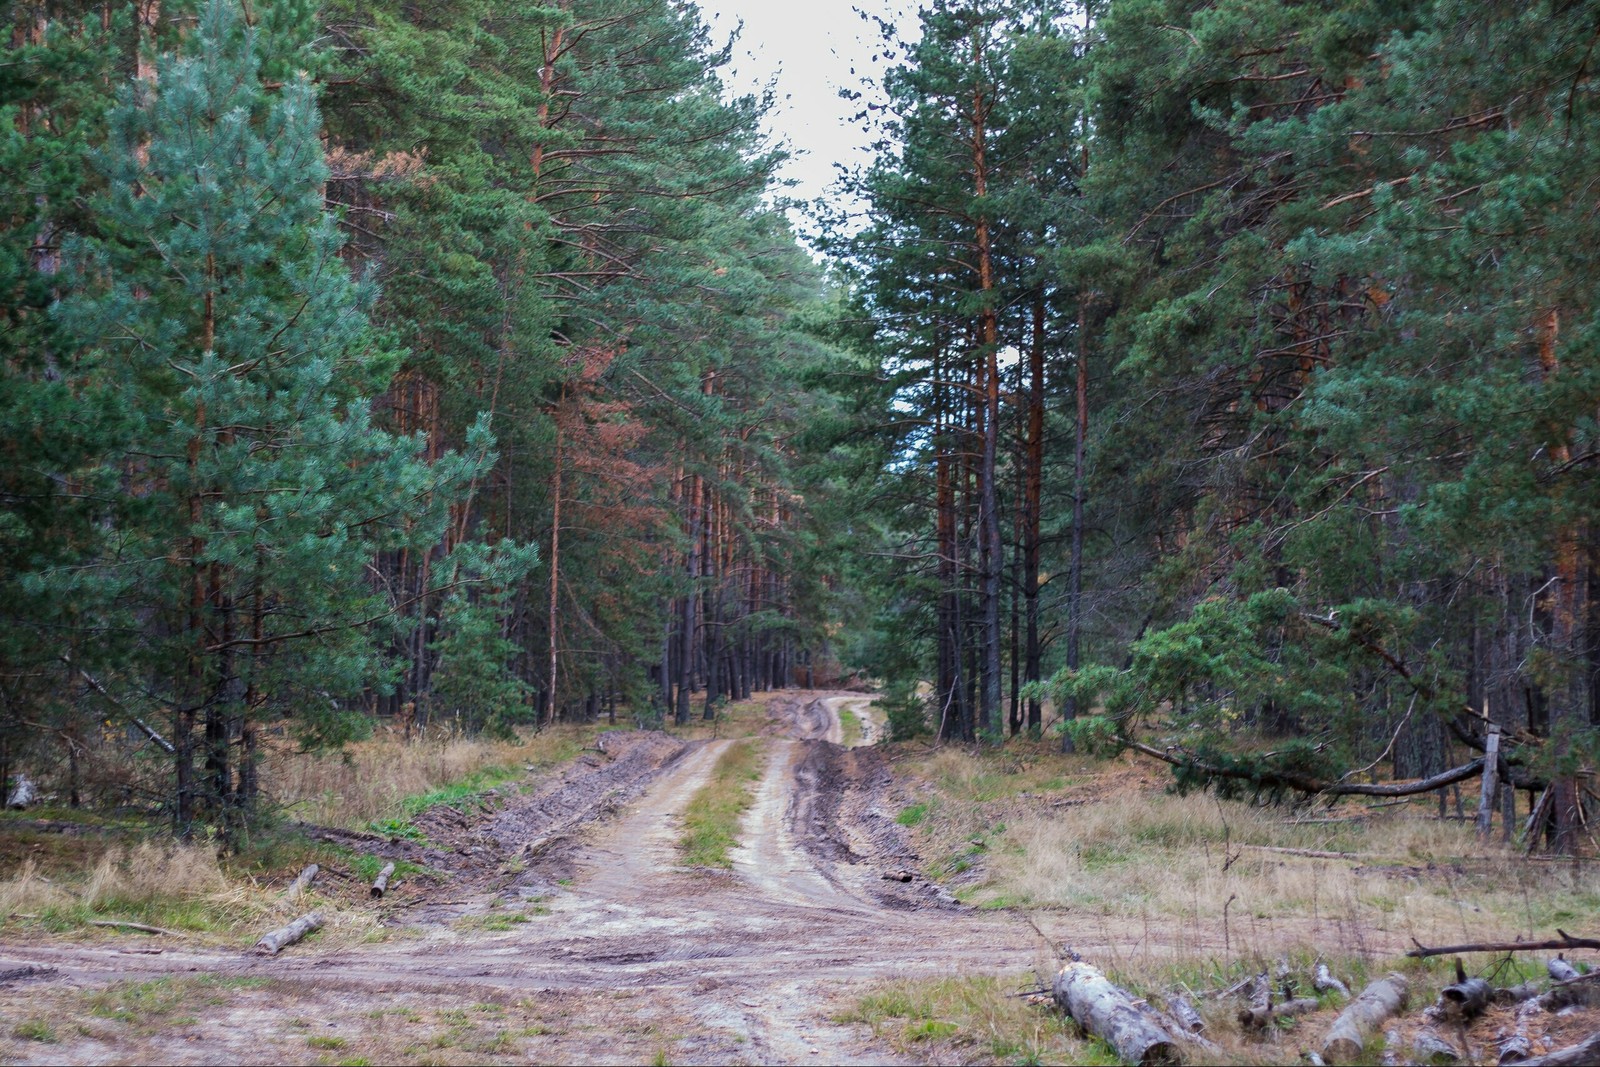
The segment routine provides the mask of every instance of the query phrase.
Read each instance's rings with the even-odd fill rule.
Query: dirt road
[[[214,1006],[166,1027],[96,1021],[47,1045],[14,1041],[0,1046],[0,1058],[12,1061],[317,1061],[328,1054],[478,1062],[511,1061],[766,1063],[896,1061],[867,1029],[832,1021],[863,985],[884,978],[1013,972],[1045,964],[1046,945],[1022,922],[959,909],[933,885],[883,878],[919,864],[894,816],[907,802],[875,749],[841,747],[840,704],[865,702],[859,695],[792,692],[773,699],[765,766],[729,872],[683,869],[676,847],[680,815],[730,741],[683,744],[659,734],[619,732],[556,781],[482,820],[453,825],[455,850],[433,856],[457,874],[444,888],[387,917],[392,935],[377,944],[301,945],[274,959],[178,948],[127,955],[124,945],[0,945],[0,971],[30,963],[57,968],[53,974],[4,988],[0,1011],[20,1018],[54,997],[132,977],[183,974]],[[451,826],[440,825],[429,838],[451,841]]]

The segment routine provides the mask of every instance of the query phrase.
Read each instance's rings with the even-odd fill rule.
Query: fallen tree
[[[1285,771],[1275,771],[1254,763],[1248,766],[1229,766],[1203,760],[1179,746],[1161,749],[1126,736],[1118,736],[1118,743],[1198,777],[1246,781],[1261,789],[1276,790],[1288,789],[1308,796],[1339,796],[1405,797],[1431,792],[1483,774],[1486,759],[1476,759],[1467,764],[1416,781],[1378,784],[1325,780]]]
[[[1413,939],[1416,948],[1406,953],[1407,957],[1420,959],[1440,955],[1452,955],[1479,952],[1508,952],[1574,949],[1579,948],[1600,949],[1600,940],[1589,938],[1576,938],[1557,928],[1558,939],[1534,942],[1522,941],[1498,942],[1481,942],[1439,947],[1428,947]]]
[[[1600,1032],[1591,1035],[1583,1041],[1551,1052],[1546,1055],[1520,1060],[1521,1067],[1585,1067],[1600,1061]]]

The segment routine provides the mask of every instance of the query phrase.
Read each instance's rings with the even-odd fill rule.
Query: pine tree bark
[[[1023,591],[1026,637],[1024,678],[1029,684],[1041,681],[1042,661],[1039,632],[1040,568],[1042,517],[1045,359],[1045,298],[1041,292],[1035,297],[1029,358],[1028,420],[1026,450],[1026,479],[1023,496],[1024,533],[1023,538]],[[1027,727],[1032,734],[1042,730],[1042,703],[1036,696],[1027,700]]]

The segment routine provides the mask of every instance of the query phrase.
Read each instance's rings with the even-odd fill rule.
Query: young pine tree
[[[117,382],[129,410],[125,441],[114,459],[127,493],[142,503],[106,568],[120,580],[121,625],[137,632],[147,686],[171,712],[175,758],[173,814],[180,832],[202,819],[232,823],[249,811],[257,792],[257,727],[271,717],[291,715],[303,744],[340,744],[366,724],[345,702],[386,682],[385,657],[403,608],[368,574],[372,555],[385,550],[429,551],[473,475],[487,465],[488,431],[481,421],[468,436],[468,454],[422,463],[420,439],[387,434],[373,426],[368,398],[385,382],[394,360],[375,340],[364,310],[372,294],[344,268],[337,228],[323,206],[324,160],[313,90],[302,75],[270,89],[259,75],[263,44],[228,3],[211,0],[179,53],[161,57],[153,83],[137,82],[113,113],[111,144],[101,159],[110,185],[102,206],[105,239],[78,249],[83,291],[63,306],[62,318],[94,351],[105,376]]]

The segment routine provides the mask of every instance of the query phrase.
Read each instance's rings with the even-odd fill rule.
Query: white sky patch
[[[779,175],[796,183],[785,195],[804,201],[834,196],[835,161],[851,167],[871,162],[871,131],[851,119],[873,96],[872,92],[856,103],[839,98],[840,87],[863,91],[863,77],[877,82],[890,64],[875,22],[862,19],[854,9],[897,20],[903,33],[916,27],[916,10],[882,0],[807,0],[803,4],[781,0],[705,0],[698,6],[715,42],[723,43],[742,19],[745,27],[721,76],[732,94],[760,93],[775,76],[775,104],[766,121],[772,132],[787,143],[794,156]],[[803,219],[795,218],[796,225],[806,230]]]

